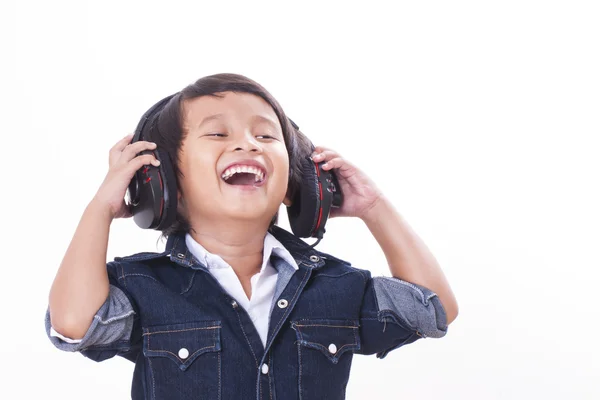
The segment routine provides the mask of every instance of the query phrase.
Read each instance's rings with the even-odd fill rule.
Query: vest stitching
[[[235,310],[236,315],[238,318],[239,323],[245,338],[250,348],[252,354],[255,360],[255,364],[258,369],[258,363],[257,358],[251,345],[244,329],[242,324],[241,319],[238,312],[236,311]]]
[[[156,398],[155,387],[155,381],[152,364],[152,361],[150,357],[147,357],[149,364],[150,369],[150,373],[152,380],[152,399],[154,399]],[[148,338],[148,342],[149,340],[151,338]],[[149,342],[148,343],[149,345]]]
[[[315,326],[332,327],[345,328],[358,329],[358,327],[357,326],[339,325],[332,325],[314,324],[305,324],[301,325],[299,324],[294,324],[297,326],[304,327]]]
[[[218,355],[218,375],[219,373],[218,382],[218,400],[221,400],[221,353],[219,350]]]
[[[185,363],[179,356],[170,351],[166,350],[161,350],[153,349],[149,348],[148,350],[155,352],[162,353],[168,353],[173,355],[174,356],[183,363]],[[213,346],[208,346],[201,348],[196,351],[191,355],[188,357],[190,358],[200,351],[205,349],[215,347]]]
[[[302,382],[301,384],[302,376],[302,368],[301,349],[301,342],[297,344],[298,349],[299,369],[299,376],[298,385],[299,399],[302,400],[303,396],[302,395]]]
[[[272,356],[272,352],[269,352],[269,364],[271,367],[269,370],[270,373],[268,374],[269,382],[269,389],[270,399],[273,400],[274,385],[273,382],[272,375],[273,375],[272,371],[274,370],[270,369],[273,367]]]
[[[284,312],[281,317],[276,326],[274,330],[273,329],[274,332],[278,330],[279,329],[286,314],[286,312]],[[296,297],[301,286],[303,286],[301,283],[297,288],[292,298],[292,303],[296,304],[295,303],[295,299],[298,297]],[[302,277],[302,281],[304,281],[307,275],[308,275],[310,271],[311,270],[307,269],[303,278]],[[290,310],[290,308],[287,308],[287,310]]]
[[[192,328],[177,330],[160,331],[156,332],[147,332],[142,335],[148,335],[164,333],[173,333],[189,331],[196,330],[216,329],[217,329],[221,328],[220,324],[215,326],[206,327],[198,328]]]

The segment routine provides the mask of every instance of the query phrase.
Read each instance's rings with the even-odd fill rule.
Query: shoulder
[[[331,254],[316,250],[315,251],[325,262],[323,266],[320,270],[320,274],[329,274],[334,273],[339,276],[353,274],[360,277],[366,282],[371,276],[370,271],[353,266],[350,262],[334,256]]]
[[[107,263],[107,267],[110,273],[113,273],[117,279],[124,279],[129,276],[144,275],[154,277],[161,269],[168,268],[172,268],[173,264],[170,260],[168,252],[141,252],[130,255],[114,257],[114,260]]]
[[[121,286],[132,292],[141,293],[150,291],[156,294],[163,293],[159,288],[168,288],[173,292],[180,293],[184,292],[190,285],[194,278],[195,270],[172,260],[170,253],[165,251],[161,253],[149,252],[143,252],[121,257],[115,257],[113,261],[109,262],[109,274],[118,281]]]

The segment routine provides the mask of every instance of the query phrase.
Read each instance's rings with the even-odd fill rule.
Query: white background
[[[265,86],[314,143],[332,147],[371,176],[433,252],[447,276],[459,302],[460,314],[443,340],[427,339],[390,353],[384,360],[356,355],[347,391],[347,399],[600,399],[598,284],[600,221],[598,140],[600,120],[600,12],[596,2],[562,1],[456,1],[328,3],[290,2],[240,4],[217,2],[33,2],[13,0],[0,6],[1,74],[2,213],[3,217],[0,353],[0,398],[128,399],[133,363],[117,358],[100,363],[55,349],[45,335],[43,321],[50,286],[80,217],[106,174],[109,147],[133,129],[142,113],[156,101],[203,76],[220,72],[242,73]],[[390,275],[384,257],[363,222],[355,219],[333,219],[319,248],[379,275]],[[130,220],[117,220],[112,225],[108,256],[157,250],[158,231],[142,231]],[[285,213],[280,225],[289,228]]]

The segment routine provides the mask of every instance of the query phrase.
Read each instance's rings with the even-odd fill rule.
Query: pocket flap
[[[170,359],[177,364],[181,370],[187,369],[197,357],[207,352],[216,352],[221,350],[220,331],[221,333],[221,321],[217,320],[211,321],[200,321],[177,324],[150,326],[143,328],[143,347],[144,355],[148,357],[165,357]]]
[[[336,365],[341,355],[348,351],[355,351],[360,349],[359,328],[358,320],[309,319],[304,319],[291,322],[291,326],[296,332],[298,343],[306,347],[318,350]]]

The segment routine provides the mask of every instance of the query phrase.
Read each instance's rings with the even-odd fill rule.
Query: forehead
[[[230,122],[234,121],[251,122],[262,122],[269,123],[280,130],[280,125],[277,116],[271,106],[264,100],[260,97],[247,93],[221,92],[220,97],[210,96],[202,96],[184,101],[183,110],[184,124],[187,129],[198,129],[200,125],[210,123],[210,121],[219,121]]]

